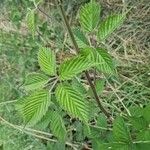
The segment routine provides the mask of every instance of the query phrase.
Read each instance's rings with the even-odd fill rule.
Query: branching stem
[[[69,22],[66,16],[65,12],[61,3],[60,0],[56,0],[56,3],[60,11],[65,24],[67,30],[69,34],[70,38],[77,53],[81,52],[80,51],[74,36],[70,26],[69,23]],[[109,113],[107,111],[103,106],[98,95],[96,91],[96,89],[94,85],[88,72],[89,71],[85,71],[85,74],[89,84],[91,88],[94,95],[96,101],[98,105],[98,106],[100,109],[106,116],[110,121],[112,121],[111,117]]]

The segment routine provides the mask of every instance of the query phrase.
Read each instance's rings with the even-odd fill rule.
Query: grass
[[[126,21],[121,29],[116,32],[103,44],[109,51],[113,55],[116,60],[116,64],[118,67],[118,78],[114,77],[110,77],[107,82],[107,85],[102,95],[101,96],[105,105],[112,108],[112,115],[119,111],[126,110],[129,114],[128,109],[131,106],[143,106],[150,102],[150,44],[150,27],[149,19],[150,7],[150,2],[145,0],[141,1],[134,0],[130,0],[126,3],[122,3],[122,0],[113,1],[109,0],[107,1],[102,0],[103,14],[106,15],[113,10],[116,11],[124,9],[130,9]],[[5,102],[14,100],[23,95],[22,94],[20,87],[24,80],[25,75],[29,72],[38,70],[36,55],[37,55],[37,45],[31,37],[25,32],[18,32],[12,23],[2,15],[0,17],[1,26],[0,24],[0,115],[15,124],[19,124],[21,119],[17,116],[13,105],[9,104],[5,104]],[[18,131],[4,125],[0,123],[0,143],[2,140],[5,150],[26,150],[31,149],[42,150],[46,149],[44,144],[39,140],[31,136]],[[23,29],[23,31],[27,28]]]
[[[130,1],[126,4],[122,5],[121,1],[113,2],[108,0],[108,3],[104,2],[103,4],[105,9],[113,8],[117,11],[125,7],[125,6],[130,10],[127,16],[126,21],[121,29],[116,32],[104,43],[103,43],[105,47],[109,50],[116,60],[116,64],[118,67],[118,75],[119,75],[117,79],[111,79],[111,87],[109,83],[107,89],[103,94],[105,101],[111,103],[115,108],[113,109],[119,109],[117,108],[125,109],[121,106],[121,102],[127,107],[138,105],[142,106],[147,104],[150,100],[150,62],[149,40],[150,30],[148,26],[149,24],[148,17],[150,2],[144,1]]]

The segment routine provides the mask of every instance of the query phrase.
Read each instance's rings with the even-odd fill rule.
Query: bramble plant
[[[68,32],[74,50],[74,54],[61,62],[58,60],[60,53],[48,47],[42,46],[39,47],[38,57],[38,61],[40,68],[39,72],[30,73],[26,78],[23,87],[27,94],[17,102],[16,106],[23,116],[25,126],[33,127],[42,126],[43,129],[49,127],[52,134],[57,138],[59,142],[63,143],[75,149],[80,149],[84,147],[86,149],[82,143],[77,142],[71,145],[67,143],[70,141],[70,131],[73,127],[65,120],[76,121],[81,127],[80,131],[83,132],[82,139],[83,143],[88,138],[87,150],[90,147],[95,150],[109,150],[107,149],[116,150],[149,150],[150,131],[149,129],[150,119],[149,115],[150,109],[150,105],[148,105],[144,108],[137,107],[133,107],[127,110],[125,117],[124,114],[116,116],[111,115],[111,110],[106,107],[99,96],[103,91],[105,84],[105,80],[91,77],[92,74],[116,75],[116,67],[113,59],[111,55],[108,51],[100,46],[99,45],[111,35],[116,29],[122,25],[126,17],[125,13],[111,15],[102,20],[100,16],[101,10],[100,4],[93,0],[81,7],[79,14],[79,20],[80,26],[72,28],[70,25],[61,2],[56,0],[56,4],[62,16],[64,23],[64,25]],[[43,1],[34,1],[35,9],[28,11],[27,18],[27,23],[33,39],[37,28],[35,21],[36,10]]]

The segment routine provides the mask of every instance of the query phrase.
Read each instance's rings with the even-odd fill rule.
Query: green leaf
[[[4,150],[3,142],[1,140],[0,143],[0,150]]]
[[[95,99],[90,99],[89,104],[89,108],[90,116],[89,114],[90,120],[96,119],[95,118],[95,114],[98,114],[99,112],[99,108],[97,106],[97,101],[96,103]],[[85,94],[85,96],[86,96],[86,95]]]
[[[42,0],[32,0],[35,1],[36,5],[38,5],[44,1]]]
[[[92,146],[93,150],[102,150],[100,149],[104,150],[108,150],[109,146],[105,145],[105,147],[103,143],[105,142],[101,140],[102,139],[96,138],[94,139],[92,139]]]
[[[26,91],[33,90],[41,88],[43,88],[48,81],[49,79],[46,75],[38,73],[30,73],[32,74],[28,74],[25,81],[24,86],[24,87]]]
[[[146,121],[143,117],[144,116],[138,117],[132,117],[132,116],[129,118],[131,123],[134,128],[134,129],[139,130],[144,129],[148,127],[148,123]]]
[[[97,119],[97,126],[98,126],[102,127],[107,128],[107,119],[105,115],[104,114],[100,114]]]
[[[132,147],[132,145],[131,144],[115,142],[113,143],[114,142],[110,143],[105,143],[99,140],[95,141],[92,142],[93,146],[95,146],[95,149],[93,150],[101,150],[99,149],[106,150],[110,150],[108,149],[113,150],[133,150]]]
[[[101,135],[100,134],[102,130],[98,128],[92,127],[87,126],[89,125],[84,124],[83,128],[84,134],[84,136],[89,138],[92,139],[96,138],[100,138]]]
[[[148,123],[150,123],[150,102],[143,110],[143,116]]]
[[[90,32],[97,27],[98,24],[100,19],[100,12],[101,10],[100,5],[93,0],[90,3],[86,4],[81,8],[80,13],[80,23],[82,27],[85,31]]]
[[[120,142],[122,142],[129,143],[131,140],[130,134],[126,125],[125,124],[125,123],[122,117],[118,117],[118,119],[117,117],[113,124],[113,134],[115,141]]]
[[[132,117],[141,117],[143,114],[143,108],[142,108],[138,106],[139,107],[135,106],[131,106],[133,107],[129,107],[129,111],[130,111]]]
[[[123,22],[125,19],[125,15],[115,14],[117,15],[112,15],[107,18],[101,23],[98,31],[98,38],[100,41],[104,40],[116,29],[123,24]]]
[[[98,95],[99,95],[103,92],[105,84],[105,80],[103,79],[97,79],[96,82],[96,90]]]
[[[75,38],[75,39],[77,43],[79,48],[84,48],[89,46],[89,41],[88,40],[83,33],[79,28],[74,28],[73,31]]]
[[[47,74],[52,76],[56,74],[56,60],[54,52],[49,48],[47,48],[41,47],[39,50],[38,56],[38,60],[41,70]]]
[[[134,144],[136,148],[133,150],[149,150],[150,146],[150,143],[143,143],[145,142],[142,143]]]
[[[61,84],[59,85],[58,86],[56,90],[56,96],[57,100],[61,107],[65,110],[70,114],[75,117],[79,118],[82,122],[83,121],[87,122],[89,117],[89,106],[88,104],[81,94],[70,86],[69,85]]]
[[[141,141],[150,141],[150,129],[146,129],[148,130],[142,130],[142,131],[138,133],[137,138],[137,140]],[[149,143],[150,143],[150,142],[149,142]]]
[[[20,106],[20,111],[21,111],[24,118],[24,120],[27,126],[33,126],[39,121],[40,121],[45,114],[47,112],[48,108],[52,102],[51,103],[51,99],[48,91],[46,90],[39,90],[41,91],[37,91],[29,96],[25,98],[20,102],[21,108]],[[22,105],[21,103],[22,101]]]
[[[106,80],[101,79],[97,79],[95,83],[95,87],[98,95],[101,95],[104,89],[105,81]],[[93,98],[94,96],[91,88],[90,87],[88,92],[90,96],[91,95]]]
[[[33,39],[35,34],[36,29],[35,20],[35,11],[33,10],[29,10],[27,14],[27,19],[26,17],[27,23],[28,28],[32,34]]]
[[[81,141],[85,139],[84,133],[83,130],[84,125],[83,127],[83,123],[78,120],[77,120],[74,122],[72,127],[76,129],[76,131],[73,135],[73,136],[77,141]]]
[[[111,143],[110,142],[109,147],[111,147],[111,150],[134,150],[132,148],[132,144],[124,143],[118,143],[120,142],[117,143],[113,142],[115,143]]]
[[[85,48],[81,50],[81,54],[87,57],[91,62],[95,63],[95,65],[98,71],[101,72],[110,74],[114,74],[115,71],[113,70],[115,70],[114,67],[113,61],[111,56],[107,51],[100,48],[95,48],[97,49],[91,48]]]
[[[56,143],[49,141],[51,142],[47,142],[46,150],[60,150],[61,149],[62,150],[66,150],[66,146],[65,142],[63,142],[57,141]]]
[[[87,92],[85,88],[82,84],[80,79],[73,79],[72,82],[72,88],[75,89],[83,95],[85,95]]]
[[[51,113],[52,112],[48,111],[46,113],[42,118],[36,125],[35,127],[41,130],[45,130],[48,126],[51,120],[51,116],[50,118]]]
[[[51,129],[53,134],[61,141],[65,141],[66,137],[66,132],[67,134],[66,130],[62,117],[60,116],[58,112],[54,111],[51,111],[50,117],[51,117],[50,129]]]
[[[84,57],[79,55],[80,56],[76,56],[64,62],[60,65],[59,71],[60,79],[63,80],[68,80],[74,77],[78,74],[84,71],[85,70],[87,70],[91,68],[94,64]]]

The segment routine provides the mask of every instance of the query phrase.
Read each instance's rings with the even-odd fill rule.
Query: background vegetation
[[[57,10],[53,9],[53,1],[47,1],[48,5],[46,4],[38,10],[39,15],[36,20],[38,25],[38,29],[36,33],[35,39],[33,39],[31,33],[28,31],[25,19],[28,7],[32,8],[33,4],[32,1],[20,0],[1,0],[0,7],[0,117],[0,141],[1,149],[8,150],[43,150],[50,149],[55,146],[58,150],[62,143],[52,145],[52,143],[47,143],[39,138],[34,138],[30,131],[24,131],[20,130],[20,126],[15,126],[22,123],[22,120],[14,108],[13,102],[24,94],[21,89],[21,85],[24,81],[25,77],[29,72],[38,70],[37,57],[37,50],[39,45],[43,44],[48,47],[54,48],[56,51],[60,51],[62,54],[61,60],[64,57],[68,57],[69,54],[64,56],[63,52],[67,50],[66,34],[60,21],[60,17]],[[124,25],[118,30],[103,44],[110,52],[116,60],[116,63],[118,67],[118,77],[113,77],[107,78],[106,87],[101,95],[105,105],[112,110],[112,115],[116,112],[116,108],[119,112],[123,112],[125,108],[122,106],[122,102],[128,109],[131,106],[146,106],[150,101],[150,33],[150,23],[149,19],[150,11],[150,0],[130,0],[126,1],[118,0],[100,0],[103,9],[102,12],[104,16],[113,12],[117,12],[123,9],[129,9],[130,11]],[[68,0],[64,0],[64,6],[72,24],[77,24],[75,14],[77,14],[79,7],[89,0],[80,0],[82,1],[74,0],[72,1]],[[75,139],[79,142],[83,135],[80,134],[81,123],[77,122],[78,134],[72,135],[71,139]],[[41,11],[42,10],[48,13],[50,17],[45,16]]]

